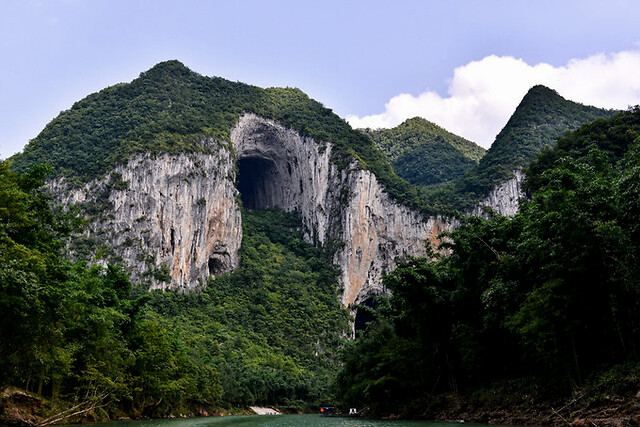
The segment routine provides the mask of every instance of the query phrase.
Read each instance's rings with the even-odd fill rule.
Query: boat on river
[[[356,411],[356,408],[350,408],[348,413],[336,413],[336,407],[330,406],[320,407],[320,416],[325,417],[361,417],[361,412]]]

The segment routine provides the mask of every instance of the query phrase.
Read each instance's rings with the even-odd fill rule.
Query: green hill
[[[32,164],[47,163],[54,167],[54,176],[66,176],[81,184],[103,174],[135,152],[166,152],[205,151],[209,149],[201,143],[205,137],[213,137],[220,141],[229,141],[229,131],[243,112],[252,112],[280,123],[320,142],[330,142],[334,145],[333,160],[342,167],[357,157],[362,167],[372,170],[393,198],[417,207],[417,203],[411,199],[411,185],[396,175],[393,169],[367,136],[353,129],[341,118],[296,88],[261,88],[216,77],[206,77],[192,71],[176,60],[161,62],[129,83],[118,84],[88,96],[57,117],[12,160],[14,170],[24,173]]]
[[[460,177],[468,170],[475,166],[485,153],[485,149],[434,124],[422,118],[414,117],[392,129],[364,130],[372,139],[377,147],[384,153],[398,175],[415,185],[430,185],[450,181]]]
[[[0,162],[0,312],[0,390],[17,387],[18,402],[3,398],[0,407],[0,425],[17,424],[13,417],[27,416],[33,426],[49,417],[86,416],[93,420],[193,414],[227,408],[236,412],[251,404],[308,405],[313,408],[326,403],[331,393],[329,388],[338,368],[336,356],[349,331],[349,314],[338,298],[338,273],[327,254],[302,239],[300,217],[280,210],[243,211],[243,235],[240,267],[233,272],[212,278],[201,292],[149,292],[143,287],[133,287],[123,267],[90,265],[89,260],[73,261],[64,253],[64,243],[76,220],[49,207],[49,199],[39,188],[49,168],[38,166],[23,174],[12,173],[6,161]],[[27,393],[37,393],[37,398],[29,398]]]
[[[592,150],[597,150],[603,153],[604,159],[613,163],[618,163],[621,170],[627,166],[619,162],[632,147],[640,141],[640,108],[636,106],[628,111],[619,112],[609,119],[601,119],[588,123],[558,139],[557,144],[552,148],[544,149],[530,165],[525,169],[527,178],[526,183],[527,190],[532,193],[540,189],[546,179],[542,176],[544,172],[555,167],[559,159],[569,157],[579,160],[589,159]]]
[[[576,129],[583,124],[601,118],[611,117],[616,111],[587,106],[564,99],[555,91],[544,86],[538,85],[531,88],[525,96],[486,154],[480,161],[478,166],[467,173],[458,185],[458,192],[474,194],[481,197],[485,195],[500,182],[510,178],[513,170],[528,165],[544,147],[555,145],[556,140],[565,133]]]

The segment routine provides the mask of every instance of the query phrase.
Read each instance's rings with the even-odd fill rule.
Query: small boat
[[[359,417],[360,415],[356,409],[357,408],[350,408],[349,413],[335,413],[336,408],[331,406],[320,407],[320,416],[325,417]]]

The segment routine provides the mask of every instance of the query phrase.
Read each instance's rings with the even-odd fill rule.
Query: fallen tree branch
[[[99,396],[96,395],[94,400],[86,401],[81,402],[50,417],[35,424],[38,427],[43,427],[51,425],[78,415],[84,414],[99,408],[105,407],[107,403],[103,401],[108,397],[108,393],[105,392]]]

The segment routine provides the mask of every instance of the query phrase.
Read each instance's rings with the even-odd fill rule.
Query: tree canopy
[[[587,379],[620,363],[637,362],[640,343],[640,242],[638,233],[640,189],[640,111],[636,108],[607,119],[588,124],[562,138],[554,149],[542,153],[529,170],[531,197],[514,217],[467,218],[460,228],[448,234],[443,247],[450,255],[433,255],[437,260],[410,258],[399,263],[398,268],[384,279],[392,295],[379,302],[372,321],[360,338],[349,344],[343,355],[344,367],[337,380],[342,398],[351,405],[373,404],[381,413],[411,406],[411,402],[427,402],[434,392],[470,390],[519,377],[554,395],[565,395]]]

